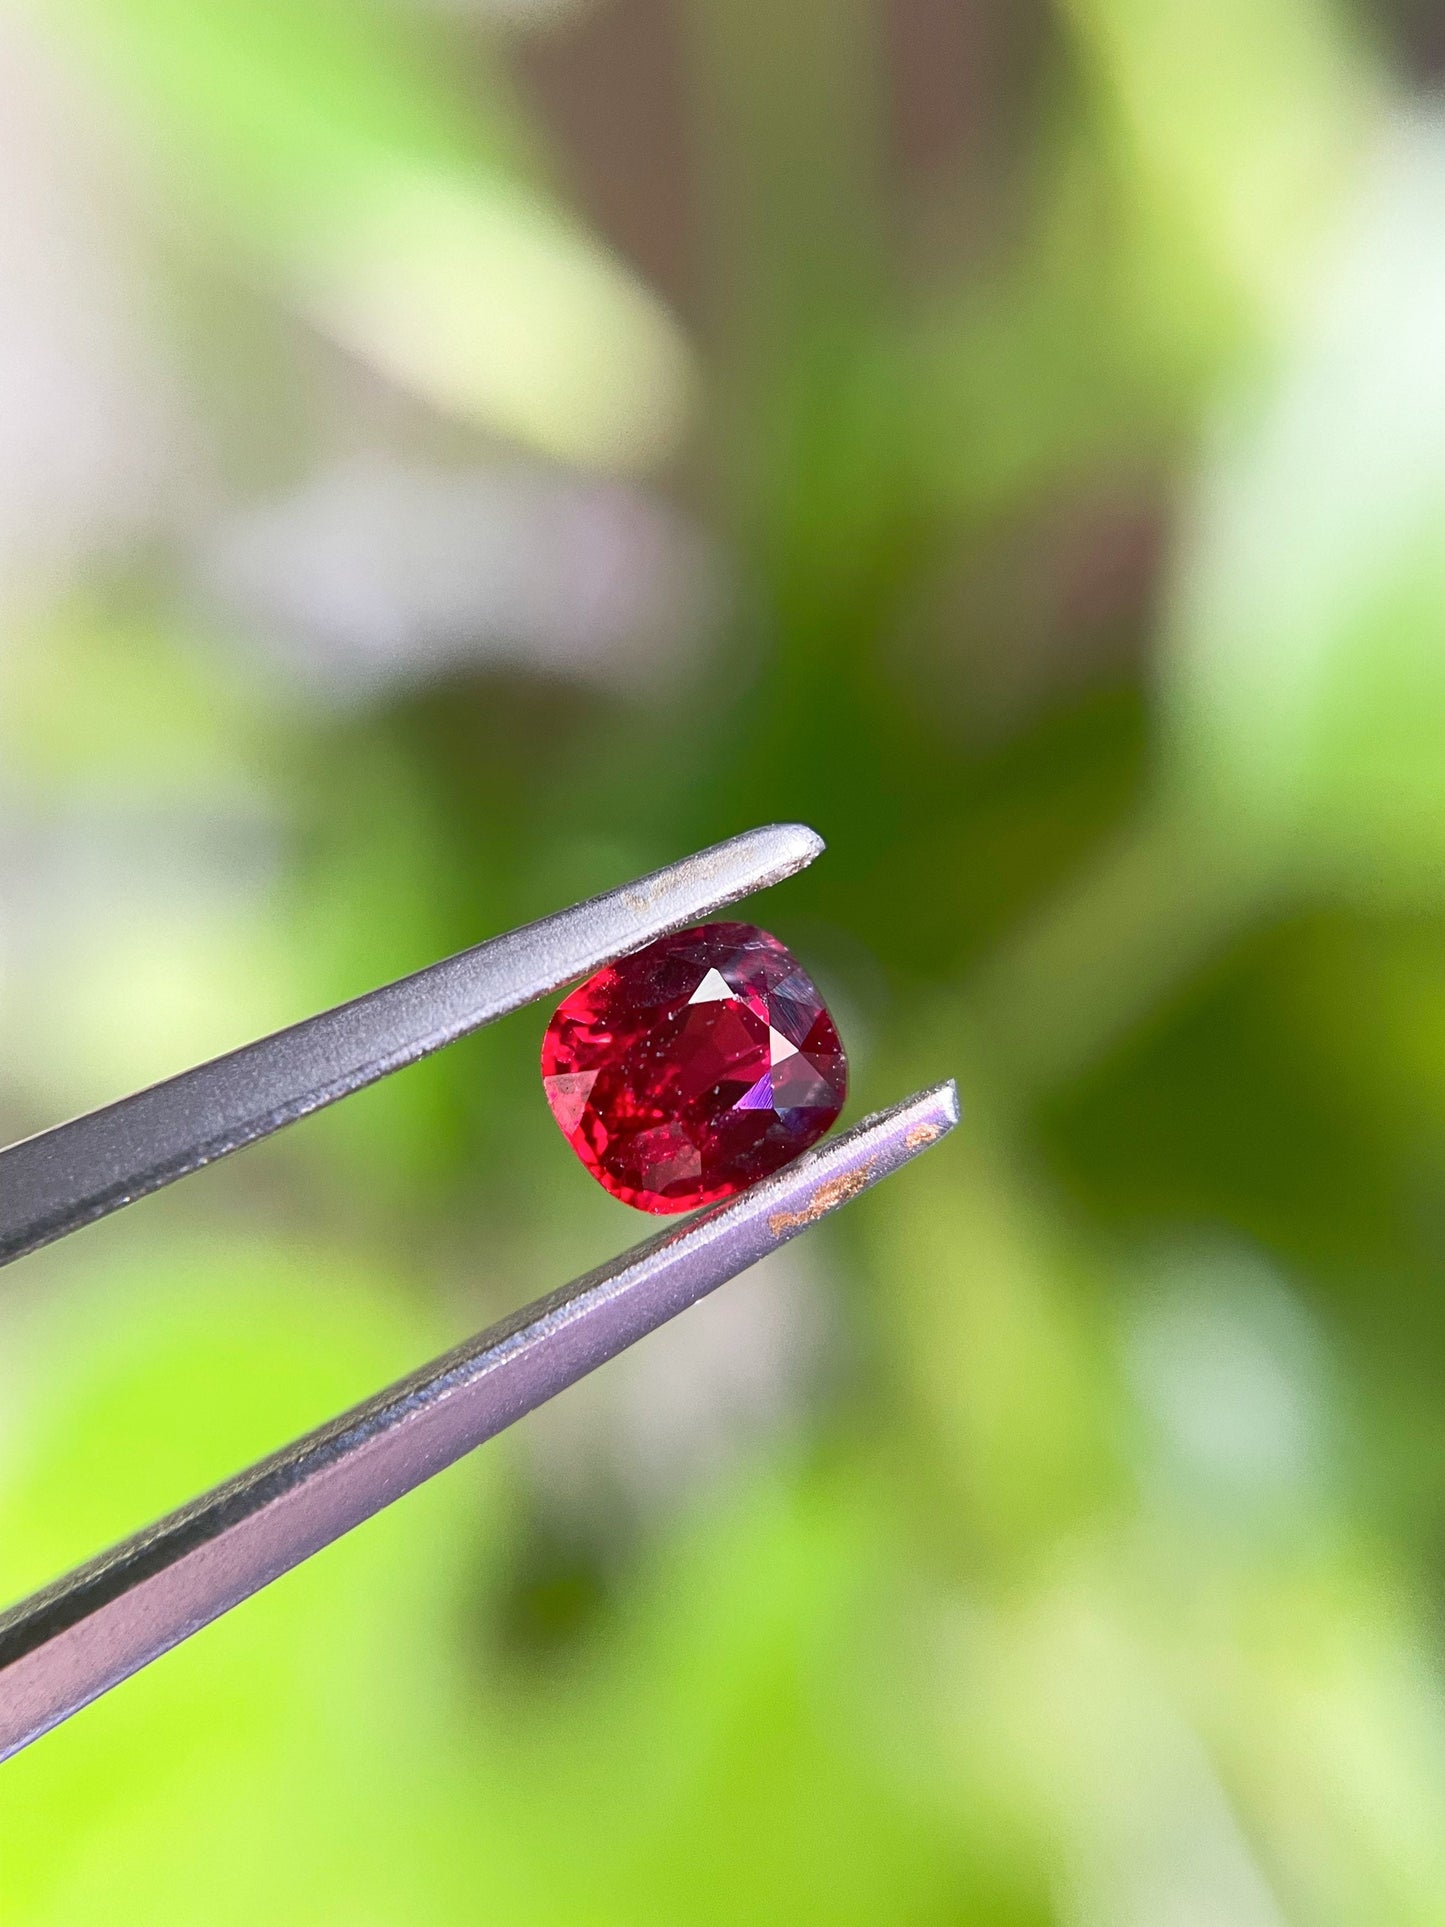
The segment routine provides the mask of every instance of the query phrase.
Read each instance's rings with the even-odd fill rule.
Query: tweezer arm
[[[950,1081],[865,1120],[731,1201],[714,1206],[535,1303],[81,1568],[0,1617],[0,1759],[6,1757],[251,1594],[490,1437],[932,1144],[957,1122],[957,1094]]]
[[[822,840],[802,825],[777,825],[745,833],[613,891],[488,941],[367,995],[0,1151],[0,1265],[9,1262],[377,1080],[626,953],[800,870],[822,851]]]

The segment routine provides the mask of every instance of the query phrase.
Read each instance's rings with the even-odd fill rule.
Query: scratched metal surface
[[[8,1756],[150,1661],[929,1147],[957,1123],[957,1095],[951,1080],[860,1122],[735,1199],[704,1210],[538,1301],[0,1615],[0,1759]]]
[[[613,891],[475,946],[383,988],[0,1151],[0,1264],[9,1262],[288,1124],[599,968],[602,964],[798,872],[822,852],[822,839],[804,826],[785,823],[746,832]]]

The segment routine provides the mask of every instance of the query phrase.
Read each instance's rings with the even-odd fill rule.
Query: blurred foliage
[[[757,911],[816,967],[851,1045],[859,1110],[955,1070],[966,1127],[748,1294],[741,1284],[186,1645],[2,1769],[0,1899],[6,1922],[988,1922],[1434,1923],[1445,1910],[1444,1478],[1445,856],[1445,140],[1420,21],[1311,0],[1076,0],[1061,6],[597,0],[594,7],[50,0],[0,24],[0,104],[21,130],[0,225],[43,241],[0,304],[0,387],[16,431],[0,458],[0,1120],[11,1137],[751,823],[798,816],[829,837],[828,856]],[[13,1597],[639,1233],[569,1165],[538,1098],[532,1012],[8,1272],[0,1306],[0,1584]],[[526,504],[504,530],[410,508],[407,475],[494,477]],[[341,472],[373,489],[382,535],[356,539],[327,482]]]

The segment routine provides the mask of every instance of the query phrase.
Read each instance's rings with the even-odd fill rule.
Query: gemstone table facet
[[[846,1059],[831,1017],[807,974],[779,940],[748,924],[715,922],[666,937],[600,971],[566,997],[548,1025],[542,1056],[543,1085],[555,1119],[581,1160],[608,1192],[653,1214],[677,1212],[733,1195],[787,1163],[821,1137],[838,1116],[846,1095]]]

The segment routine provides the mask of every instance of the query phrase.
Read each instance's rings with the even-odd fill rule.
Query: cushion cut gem
[[[832,1020],[811,980],[779,940],[748,924],[716,922],[664,938],[600,971],[566,997],[549,1023],[542,1052],[543,1085],[555,1119],[584,1164],[608,1191],[628,1203],[654,1213],[677,1212],[732,1195],[781,1167],[817,1140],[839,1115],[846,1093],[846,1059]]]

